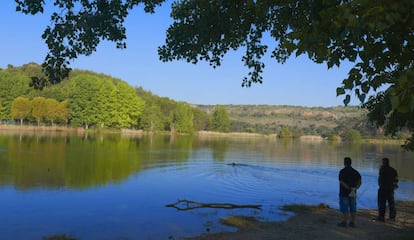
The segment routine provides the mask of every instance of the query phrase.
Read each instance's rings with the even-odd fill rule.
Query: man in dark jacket
[[[361,185],[361,176],[358,171],[351,167],[352,161],[350,157],[344,157],[344,168],[340,170],[339,175],[340,188],[339,191],[339,198],[340,210],[343,214],[343,221],[338,224],[338,226],[343,227],[348,226],[347,222],[349,218],[349,213],[351,216],[351,220],[349,223],[349,227],[355,227],[356,200],[356,191]]]
[[[379,184],[378,197],[378,209],[379,213],[378,218],[379,221],[385,221],[386,202],[388,202],[390,220],[395,220],[396,215],[396,211],[394,197],[394,191],[398,186],[398,176],[397,172],[394,168],[390,167],[388,158],[382,158],[382,165],[379,171],[378,186]]]

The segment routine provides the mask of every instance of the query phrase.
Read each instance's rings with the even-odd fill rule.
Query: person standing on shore
[[[352,167],[352,161],[350,157],[344,157],[344,168],[340,170],[339,175],[339,181],[340,185],[339,194],[339,200],[340,210],[343,214],[343,218],[342,222],[338,223],[338,226],[345,227],[349,226],[351,227],[355,227],[356,202],[356,193],[357,189],[361,186],[362,182],[360,173]],[[348,226],[349,215],[351,215],[350,221]]]
[[[389,158],[382,158],[382,166],[380,167],[379,174],[378,183],[379,187],[378,192],[378,216],[377,220],[381,221],[385,221],[386,202],[388,202],[389,212],[389,216],[390,220],[395,220],[396,216],[396,211],[394,197],[394,190],[398,188],[398,174],[396,170],[389,165]]]

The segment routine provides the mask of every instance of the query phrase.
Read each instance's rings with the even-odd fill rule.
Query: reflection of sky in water
[[[162,160],[143,167],[144,171],[138,172],[119,184],[109,184],[98,187],[91,187],[83,190],[64,188],[56,189],[36,188],[20,191],[11,186],[2,186],[0,190],[1,200],[0,231],[1,239],[39,239],[43,236],[63,233],[85,239],[166,239],[170,236],[177,237],[198,235],[209,229],[214,232],[233,229],[219,225],[219,219],[231,215],[251,215],[263,220],[283,220],[290,214],[278,210],[281,205],[294,203],[314,204],[325,203],[334,208],[338,208],[338,173],[342,167],[342,160],[328,162],[323,160],[313,161],[301,161],[290,158],[276,160],[253,151],[227,151],[224,161],[216,161],[211,158],[211,150],[192,151],[189,161],[181,162]],[[365,160],[354,164],[361,174],[363,183],[358,192],[358,207],[376,209],[376,203],[378,164],[374,161]],[[200,209],[189,211],[179,211],[164,206],[179,199],[185,199],[209,203],[261,204],[264,210],[244,209]],[[401,181],[395,197],[399,200],[414,200],[414,181]],[[235,161],[237,166],[227,165]]]

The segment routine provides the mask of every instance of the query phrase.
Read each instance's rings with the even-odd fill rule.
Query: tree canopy
[[[161,61],[168,61],[184,59],[192,63],[207,61],[214,67],[219,67],[225,54],[232,50],[241,49],[246,50],[242,60],[250,71],[242,82],[242,86],[249,86],[253,83],[260,83],[264,80],[261,75],[265,65],[262,59],[270,51],[270,57],[283,64],[291,56],[307,55],[313,62],[326,64],[328,68],[339,66],[346,61],[354,64],[347,77],[336,90],[338,96],[344,94],[344,104],[348,105],[353,92],[370,112],[370,120],[378,126],[384,126],[388,134],[395,134],[398,130],[406,128],[410,131],[414,132],[414,40],[414,4],[413,0],[385,1],[350,0],[344,1],[328,1],[228,0],[224,1],[210,0],[184,0],[172,2],[171,16],[174,20],[167,31],[165,44],[158,49]],[[127,0],[119,1],[99,0],[89,1],[67,0],[55,0],[54,4],[57,9],[51,16],[51,25],[46,27],[43,37],[50,50],[44,61],[45,78],[33,77],[32,84],[39,89],[49,82],[53,83],[58,82],[68,74],[70,60],[76,59],[80,55],[90,55],[102,39],[115,42],[120,49],[126,47],[126,30],[123,23],[129,11],[140,4],[144,4],[146,12],[154,12],[156,6],[162,4],[165,0]],[[16,10],[28,14],[43,13],[45,0],[15,0],[17,4]],[[406,145],[410,149],[414,149],[414,133]],[[262,40],[269,35],[274,45],[270,46]]]
[[[216,106],[213,113],[212,120],[213,129],[216,131],[223,132],[229,132],[230,130],[230,120],[226,107],[222,106]]]
[[[21,125],[23,124],[23,120],[28,116],[29,116],[31,109],[31,103],[29,99],[22,97],[17,97],[17,98],[13,100],[11,108],[11,114],[10,112],[11,117],[20,119],[20,123]]]

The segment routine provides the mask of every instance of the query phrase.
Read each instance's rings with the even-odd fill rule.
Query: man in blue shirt
[[[344,157],[344,168],[340,170],[339,175],[339,181],[340,185],[339,194],[339,200],[340,210],[343,215],[343,221],[338,224],[338,226],[343,227],[348,226],[349,214],[351,215],[351,220],[349,223],[349,227],[355,227],[356,200],[356,191],[361,185],[361,176],[358,171],[351,167],[352,161],[350,157]]]

